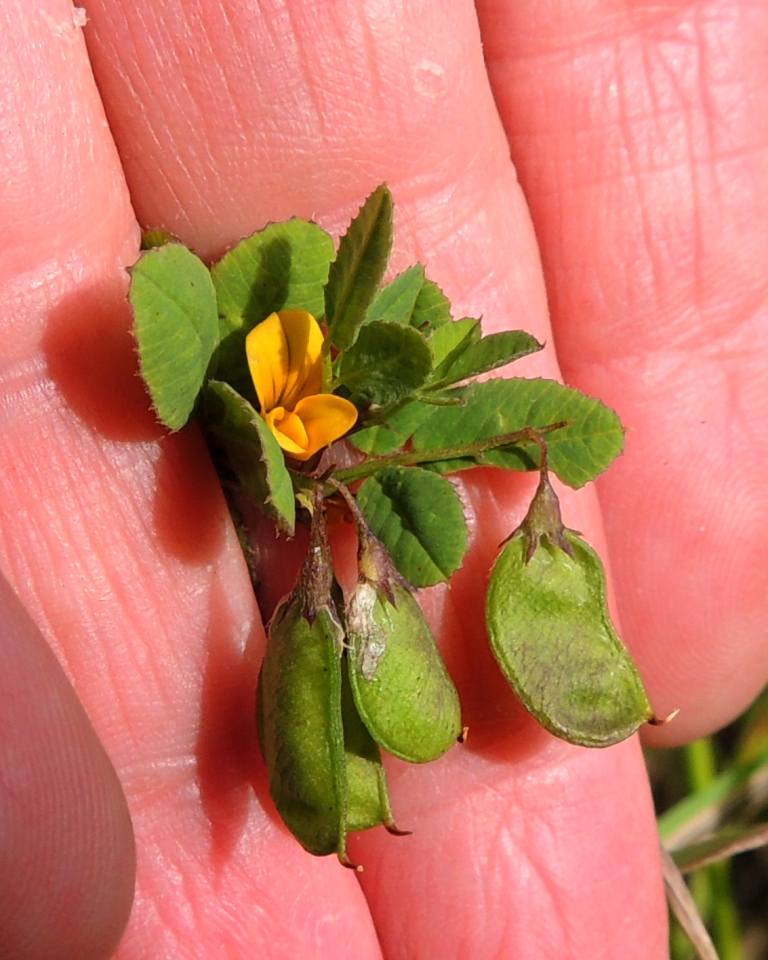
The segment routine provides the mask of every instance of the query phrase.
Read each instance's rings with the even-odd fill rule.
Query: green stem
[[[408,451],[369,459],[358,465],[342,470],[335,474],[335,478],[340,482],[347,485],[368,477],[382,469],[392,466],[410,466],[423,463],[470,458],[474,458],[482,461],[483,454],[491,450],[525,441],[536,443],[541,448],[541,435],[567,426],[569,421],[563,421],[535,429],[528,427],[521,430],[466,444],[426,451]]]
[[[712,742],[708,737],[688,744],[685,749],[685,760],[687,777],[689,789],[693,792],[697,792],[710,785],[717,775],[717,765]]]
[[[731,889],[730,862],[725,861],[705,867],[693,878],[692,891],[698,907],[710,930],[712,938],[721,960],[743,960],[739,923]],[[684,749],[688,785],[692,792],[698,792],[710,786],[717,776],[717,763],[712,738],[704,738],[687,745]]]

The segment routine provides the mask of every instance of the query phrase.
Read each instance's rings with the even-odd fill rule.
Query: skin
[[[615,406],[629,430],[626,453],[593,489],[563,493],[564,518],[611,560],[616,613],[659,715],[679,706],[680,718],[654,733],[654,743],[677,743],[710,732],[744,710],[768,676],[765,386],[768,123],[768,7],[755,3],[612,0],[426,0],[405,4],[271,0],[89,0],[85,41],[66,0],[0,3],[2,169],[0,180],[1,463],[0,566],[30,615],[1,590],[3,809],[0,898],[14,923],[0,922],[0,957],[423,958],[664,958],[665,914],[651,802],[637,738],[603,752],[568,747],[543,733],[514,702],[491,659],[481,630],[483,586],[498,544],[521,519],[533,479],[478,470],[462,480],[473,537],[472,555],[451,586],[423,597],[464,704],[470,742],[427,768],[391,764],[393,803],[407,839],[372,831],[349,843],[362,876],[304,853],[282,827],[269,801],[253,728],[253,690],[264,641],[260,618],[216,479],[194,426],[169,438],[155,424],[138,380],[124,293],[142,225],[169,229],[207,259],[271,220],[303,215],[337,234],[374,186],[386,179],[397,201],[395,271],[419,259],[452,300],[457,316],[482,314],[486,331],[522,326],[549,344],[546,351],[515,366],[515,374],[558,376]],[[276,570],[273,539],[265,530],[260,556]],[[337,547],[349,570],[350,542]]]

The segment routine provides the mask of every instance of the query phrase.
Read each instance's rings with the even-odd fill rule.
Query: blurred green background
[[[720,960],[768,960],[768,687],[754,705],[738,720],[715,735],[674,750],[646,750],[661,838],[684,875]],[[700,955],[673,916],[670,931],[672,960],[692,960]],[[716,857],[718,861],[701,867],[696,865]]]

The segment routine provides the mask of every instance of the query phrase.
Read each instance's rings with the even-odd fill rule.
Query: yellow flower
[[[273,314],[253,329],[246,338],[246,356],[263,417],[283,450],[296,459],[304,461],[348,431],[357,420],[357,410],[351,402],[334,394],[322,394],[322,356],[323,334],[315,318],[305,310],[285,310]]]

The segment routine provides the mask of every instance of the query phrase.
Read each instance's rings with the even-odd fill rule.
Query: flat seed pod
[[[345,850],[347,805],[345,760],[341,708],[341,666],[338,651],[338,629],[328,609],[321,607],[312,625],[303,613],[303,601],[293,599],[278,610],[270,625],[268,644],[259,682],[259,723],[263,753],[268,773],[270,792],[281,818],[306,850],[316,855],[336,853]]]
[[[390,584],[393,603],[388,599],[385,588],[363,579],[358,585],[347,607],[347,632],[350,681],[357,709],[373,739],[388,752],[406,761],[418,763],[431,761],[446,752],[456,741],[462,730],[458,694],[441,658],[430,629],[418,603],[407,588],[396,582]]]
[[[606,607],[604,570],[597,553],[572,530],[563,531],[573,556],[543,537],[526,563],[529,542],[523,531],[516,534],[503,549],[493,569],[486,602],[486,620],[493,652],[512,688],[529,712],[551,733],[574,744],[597,747],[608,746],[627,738],[653,716],[638,670],[613,627]]]
[[[352,832],[365,830],[382,824],[393,833],[403,833],[395,827],[386,778],[378,746],[372,738],[357,712],[349,683],[346,657],[342,662],[342,713],[344,733],[348,796],[347,831]]]

